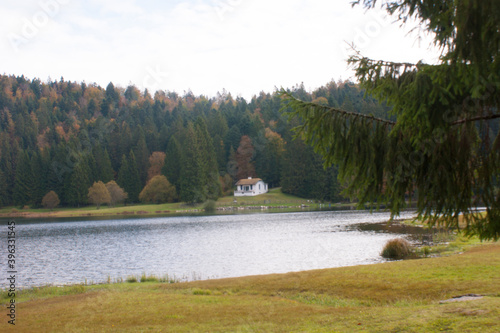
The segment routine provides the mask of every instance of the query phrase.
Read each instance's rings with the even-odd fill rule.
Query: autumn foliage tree
[[[99,209],[101,204],[106,203],[110,204],[111,200],[111,197],[109,192],[105,184],[101,181],[97,181],[99,182],[94,182],[94,183],[88,190],[88,201],[91,203],[96,205],[98,210]]]
[[[237,165],[237,179],[243,179],[249,177],[255,177],[256,175],[253,159],[255,155],[255,149],[249,136],[245,135],[241,138],[240,144],[236,152],[235,158]]]
[[[128,195],[124,190],[124,189],[119,186],[114,180],[112,180],[105,184],[105,185],[110,195],[110,200],[109,204],[113,207],[116,203],[120,203],[126,200],[127,199]]]
[[[54,191],[50,191],[43,197],[42,202],[42,206],[51,210],[59,205],[60,201],[59,197],[58,196]]]
[[[165,159],[166,155],[164,152],[160,152],[156,151],[158,152],[153,152],[149,158],[148,181],[154,177],[155,176],[160,175],[165,164]]]
[[[158,175],[150,179],[144,188],[139,195],[139,199],[143,202],[150,203],[160,203],[173,202],[177,196],[176,191],[174,186],[170,184],[166,177],[162,175]]]

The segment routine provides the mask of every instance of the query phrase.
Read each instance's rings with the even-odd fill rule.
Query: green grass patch
[[[65,207],[63,208],[57,208],[52,211],[48,209],[21,209],[18,207],[5,207],[0,209],[0,216],[5,218],[22,216],[35,218],[52,217],[101,217],[105,216],[114,217],[124,217],[128,216],[141,217],[162,216],[171,214],[203,212],[208,208],[207,212],[214,212],[219,207],[230,207],[263,206],[280,208],[285,207],[298,207],[305,205],[313,208],[319,205],[311,200],[309,200],[282,193],[280,187],[269,191],[268,193],[253,197],[235,197],[231,195],[221,198],[214,202],[210,202],[191,205],[192,204],[180,203],[152,204],[122,205],[114,207],[101,206],[99,210],[94,206],[89,206],[78,208]]]

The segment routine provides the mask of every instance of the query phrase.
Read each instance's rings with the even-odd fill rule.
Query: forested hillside
[[[136,87],[118,88],[111,83],[105,88],[92,84],[58,81],[44,83],[39,80],[3,75],[0,79],[0,206],[39,207],[48,191],[55,191],[62,206],[79,206],[88,204],[89,188],[97,181],[108,183],[113,180],[128,193],[128,202],[138,202],[140,193],[151,178],[163,174],[176,191],[169,199],[191,203],[214,199],[232,191],[236,180],[250,176],[261,178],[273,187],[281,186],[284,192],[306,197],[327,200],[338,200],[341,188],[336,179],[336,168],[323,169],[322,159],[299,139],[293,140],[292,128],[298,124],[289,123],[280,112],[281,98],[275,93],[260,93],[249,101],[223,92],[215,97],[197,96],[190,92],[180,95],[174,92],[159,91],[155,92],[139,91]],[[292,89],[295,95],[304,100],[383,117],[387,116],[387,109],[363,93],[355,84],[348,82],[331,82],[310,94],[300,85]]]

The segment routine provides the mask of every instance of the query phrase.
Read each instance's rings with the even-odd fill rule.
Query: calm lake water
[[[410,238],[415,228],[401,227],[387,228],[388,213],[371,213],[364,211],[318,211],[311,212],[169,217],[158,218],[55,222],[26,221],[16,220],[16,252],[17,286],[32,286],[89,282],[105,282],[109,276],[112,280],[144,273],[161,277],[167,275],[183,279],[216,278],[297,271],[322,268],[378,263],[385,260],[379,255],[385,242],[402,234]],[[0,288],[7,287],[7,243],[6,238],[7,228],[5,219],[2,224],[0,250],[4,257],[0,277]],[[404,213],[401,217],[410,217],[412,213]]]

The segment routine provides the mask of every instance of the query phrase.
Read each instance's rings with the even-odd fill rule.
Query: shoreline
[[[113,284],[52,286],[40,287],[18,291],[16,297],[16,310],[23,314],[16,323],[21,331],[91,331],[114,332],[118,331],[219,332],[255,331],[280,332],[345,332],[368,331],[374,332],[405,331],[412,332],[467,331],[499,332],[500,294],[498,288],[498,277],[500,273],[500,244],[495,242],[469,248],[462,253],[444,257],[305,271],[175,283],[161,282],[146,278],[144,282],[129,281]],[[9,298],[4,290],[0,303],[7,304]],[[477,295],[466,300],[463,295]]]

